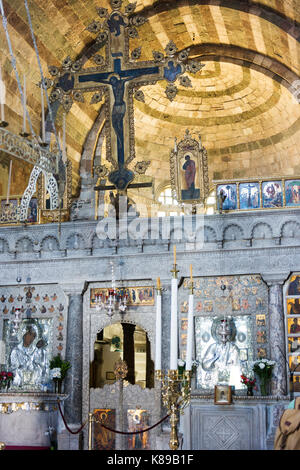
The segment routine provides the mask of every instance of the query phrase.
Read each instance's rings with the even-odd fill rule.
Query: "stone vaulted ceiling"
[[[240,0],[137,0],[136,11],[147,17],[148,21],[139,28],[139,38],[130,40],[130,49],[142,48],[141,60],[153,60],[152,51],[162,51],[172,39],[180,51],[189,47],[191,58],[199,58],[205,67],[195,75],[190,75],[192,87],[179,86],[179,91],[172,103],[166,98],[164,82],[144,87],[145,102],[135,101],[135,132],[137,160],[151,160],[146,175],[154,177],[156,186],[169,180],[169,155],[176,137],[181,141],[187,128],[195,136],[201,135],[208,154],[210,180],[264,176],[300,174],[299,148],[300,136],[300,106],[290,90],[291,85],[300,77],[300,0],[261,0],[256,2]],[[60,66],[66,55],[75,60],[93,43],[93,35],[85,28],[97,17],[96,6],[110,9],[109,0],[29,0],[29,6],[44,74],[49,76],[48,65]],[[9,29],[20,75],[26,72],[29,110],[36,133],[40,133],[40,91],[36,85],[40,79],[38,66],[32,43],[23,0],[2,0],[8,19]],[[85,103],[74,103],[67,117],[67,141],[69,158],[73,161],[74,192],[78,191],[80,161],[85,141],[99,112],[100,105],[91,105],[87,99]],[[2,25],[0,29],[1,59],[7,90],[7,117],[12,131],[20,133],[22,122],[22,107]],[[57,129],[62,129],[62,111],[57,114]]]

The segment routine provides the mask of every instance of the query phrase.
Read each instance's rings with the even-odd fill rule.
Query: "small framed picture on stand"
[[[228,385],[217,385],[215,386],[214,399],[214,404],[219,405],[227,405],[232,404],[232,387]]]

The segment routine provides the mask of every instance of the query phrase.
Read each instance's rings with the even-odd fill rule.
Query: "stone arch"
[[[300,225],[298,222],[294,221],[287,221],[287,222],[283,224],[280,231],[281,237],[286,238],[299,238],[300,236]]]
[[[156,344],[155,343],[155,332],[154,327],[148,319],[146,315],[140,318],[136,318],[135,313],[128,312],[124,317],[116,316],[116,323],[120,322],[134,324],[138,326],[146,332],[149,340],[152,345]],[[97,337],[97,333],[104,329],[107,326],[111,325],[112,323],[111,319],[107,315],[103,314],[99,314],[94,316],[93,318],[90,341],[91,346],[96,341]],[[151,349],[151,358],[154,359],[154,354],[155,350],[153,346]]]
[[[260,72],[278,82],[290,91],[293,83],[299,79],[298,75],[289,68],[289,67],[273,58],[257,51],[230,44],[203,43],[191,47],[191,54],[194,55],[203,62],[208,61],[214,61],[227,62],[245,67],[248,67],[259,72]]]
[[[272,229],[270,225],[264,222],[260,222],[256,224],[255,224],[252,229],[251,232],[251,238],[256,239],[268,239],[272,238],[273,234]]]
[[[73,233],[67,238],[66,245],[67,249],[72,250],[80,250],[85,248],[85,243],[84,239],[82,235],[77,233]]]
[[[16,245],[16,251],[20,253],[33,252],[33,241],[27,236],[26,236],[17,240]]]
[[[170,2],[166,0],[162,0],[146,7],[139,13],[148,18],[163,12],[167,9],[169,13],[174,8],[186,7],[188,5],[192,6],[197,5],[211,5],[244,12],[259,17],[280,28],[299,42],[300,32],[299,23],[273,8],[268,5],[250,2],[242,2],[239,0],[177,0],[177,2]]]
[[[216,242],[217,238],[217,235],[215,231],[212,227],[204,225],[204,242]]]
[[[226,227],[225,228],[223,232],[223,240],[226,241],[234,241],[243,239],[244,235],[243,229],[238,225],[236,224],[231,224]]]
[[[102,379],[99,380],[100,384],[97,387],[103,388],[103,379],[105,371],[101,365],[103,358],[99,357],[97,359],[94,353],[96,352],[95,347],[96,346],[99,333],[104,330],[104,328],[115,325],[121,327],[121,332],[119,333],[123,336],[124,331],[121,324],[133,325],[145,333],[147,339],[150,345],[150,350],[148,350],[149,355],[148,358],[149,362],[146,360],[142,369],[142,373],[144,373],[147,381],[147,369],[148,371],[152,361],[153,373],[154,371],[154,358],[155,352],[152,331],[148,327],[138,320],[131,317],[130,319],[127,313],[125,316],[117,315],[110,320],[106,315],[101,315],[101,326],[93,328],[93,334],[90,339],[90,344],[91,350],[90,361],[92,368],[98,365],[101,368],[92,376],[92,383],[96,384],[99,377],[99,373],[101,370]],[[110,354],[109,359],[113,361],[117,360],[121,353],[117,353],[117,357],[111,357],[111,352],[108,351],[104,352],[105,345],[100,348],[100,354]],[[151,373],[148,377],[148,384],[144,382],[145,388],[150,389],[154,387],[154,377],[151,378]],[[132,373],[132,378],[134,377],[133,373],[134,367],[131,369]],[[123,348],[123,358],[124,356],[125,348]],[[139,369],[135,367],[135,373]],[[141,385],[137,381],[135,385]],[[136,352],[134,352],[135,357],[136,359]],[[136,335],[136,328],[134,333]]]
[[[47,252],[51,251],[55,251],[59,250],[59,243],[56,237],[52,235],[47,235],[49,236],[44,237],[41,243],[41,251],[47,251]]]
[[[206,225],[199,227],[196,231],[195,235],[195,239],[198,241],[202,241],[205,243],[209,243],[216,242],[217,238],[217,235],[214,229],[211,227],[207,225]]]

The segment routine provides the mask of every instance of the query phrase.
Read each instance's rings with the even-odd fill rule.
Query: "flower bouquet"
[[[244,375],[241,375],[241,383],[247,386],[247,395],[252,396],[253,396],[253,390],[257,390],[256,384],[256,380],[255,378],[251,378]]]
[[[186,364],[184,360],[180,359],[179,358],[177,363],[178,365],[178,374],[179,376],[183,376],[184,374]]]
[[[67,371],[71,366],[71,365],[68,361],[64,361],[59,354],[50,361],[50,365],[49,366],[51,370],[50,375],[54,382],[54,389],[55,393],[61,393],[61,388],[62,382],[66,375]]]
[[[13,374],[12,372],[2,371],[0,373],[0,388],[6,390],[8,390],[9,387],[11,382],[13,379]]]
[[[59,354],[53,358],[50,362],[50,369],[54,370],[55,369],[60,369],[61,375],[61,377],[59,377],[63,380],[65,378],[67,371],[71,366],[71,365],[68,361],[64,361]]]
[[[258,360],[254,362],[253,366],[253,370],[257,375],[259,377],[260,383],[260,387],[261,395],[265,395],[264,396],[268,394],[268,388],[271,378],[273,370],[274,367],[276,363],[274,361],[263,358]]]

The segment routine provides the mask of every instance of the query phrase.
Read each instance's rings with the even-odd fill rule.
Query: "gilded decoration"
[[[9,131],[0,127],[0,150],[39,168],[48,173],[57,173],[58,154],[50,152],[49,150],[43,148],[37,143],[29,141],[18,135],[13,134]]]
[[[38,206],[40,210],[40,223],[51,223],[56,222],[56,223],[68,221],[69,217],[70,208],[72,203],[72,162],[69,160],[67,160],[66,165],[66,180],[64,188],[64,191],[60,208],[56,208],[60,205],[57,203],[55,208],[52,207],[51,206],[51,193],[49,185],[46,180],[44,175],[40,175],[38,179]]]
[[[117,295],[127,295],[127,305],[132,307],[139,306],[149,306],[154,305],[154,287],[144,286],[138,287],[132,286],[134,287],[123,287],[116,288]],[[92,288],[90,294],[90,308],[98,307],[97,306],[96,298],[102,295],[107,296],[109,292],[109,288]]]
[[[175,145],[170,155],[170,175],[172,190],[178,202],[181,203],[199,204],[204,202],[209,193],[208,163],[206,150],[202,145],[200,136],[198,141],[191,136],[188,129],[186,131],[184,139],[177,143],[177,139],[175,139]]]
[[[121,380],[125,379],[128,373],[128,367],[125,361],[124,361],[120,359],[115,363],[114,370],[114,374],[116,378],[116,380]]]

